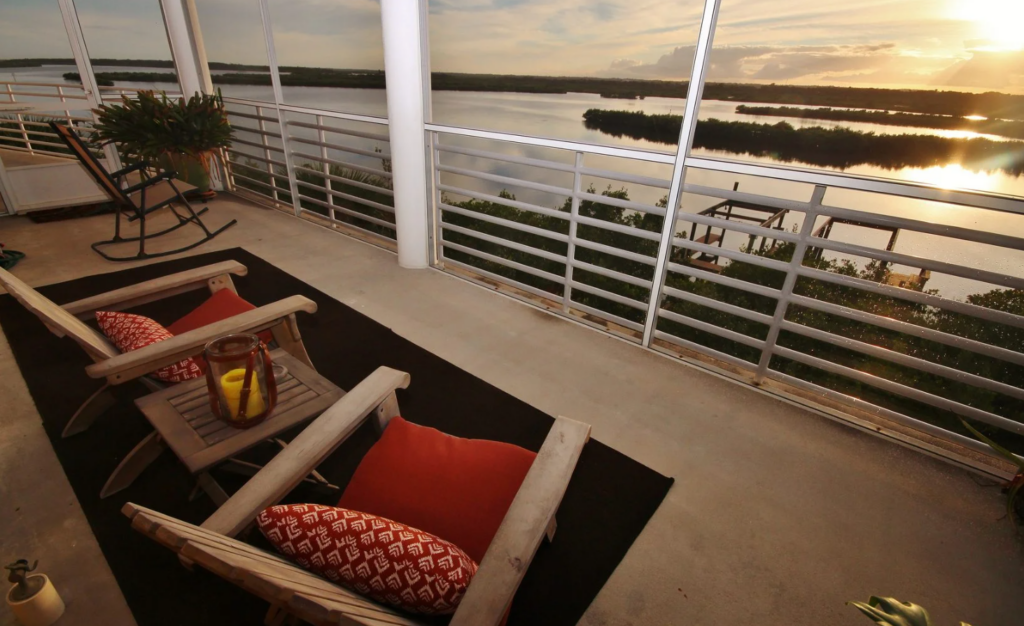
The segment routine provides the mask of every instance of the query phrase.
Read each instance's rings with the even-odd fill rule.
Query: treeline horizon
[[[1024,120],[1024,96],[997,92],[974,93],[948,90],[937,90],[710,82],[705,85],[703,98],[709,100],[870,109],[962,117],[975,114],[991,118]],[[590,93],[612,97],[655,97],[686,98],[689,81],[557,76],[539,76],[432,72],[432,88],[441,91],[477,91],[563,94],[570,93]],[[282,83],[288,86],[305,86],[384,89],[384,71],[280,66]],[[216,84],[270,85],[270,77],[257,72],[269,72],[268,66],[210,62],[210,69],[232,72],[211,77]],[[93,66],[174,68],[171,61],[93,59]],[[73,59],[0,59],[0,67],[36,67],[44,65],[74,65]],[[175,81],[171,72],[167,75],[147,82]],[[124,80],[143,80],[131,76],[132,72],[120,72]],[[151,77],[155,73],[140,73]]]
[[[858,165],[874,165],[888,169],[911,167],[923,168],[958,163],[970,169],[983,170],[1001,170],[1017,176],[1024,174],[1024,141],[994,141],[982,138],[958,139],[916,134],[878,134],[842,128],[809,127],[797,129],[785,121],[774,124],[709,119],[697,122],[693,147],[768,158],[782,162],[797,161],[805,164],[843,170]],[[651,115],[641,112],[589,109],[583,115],[585,127],[615,136],[623,136],[677,146],[682,117],[675,115]]]
[[[760,106],[738,105],[735,112],[741,114],[837,121],[858,122],[897,126],[966,131],[1024,139],[1024,122],[993,119],[974,119],[952,116],[868,110],[859,110],[824,108],[804,108],[781,106]]]

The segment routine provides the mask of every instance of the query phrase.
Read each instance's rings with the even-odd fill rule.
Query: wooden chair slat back
[[[19,302],[35,315],[49,328],[57,334],[66,334],[79,344],[97,362],[119,355],[119,351],[101,333],[90,327],[55,303],[41,295],[34,289],[6,270],[0,268],[0,285]]]
[[[51,121],[50,126],[76,156],[84,167],[97,183],[114,201],[134,206],[125,195],[120,186],[116,183],[96,157],[91,152],[80,137],[68,126]]]
[[[137,505],[129,503],[122,510],[132,518],[132,527],[215,574],[272,603],[287,605],[291,612],[314,623],[361,623],[370,626],[421,626],[417,622],[394,610],[376,603],[299,567],[282,557],[266,552],[240,541]]]

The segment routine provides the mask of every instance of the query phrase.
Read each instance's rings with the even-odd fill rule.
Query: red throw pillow
[[[222,289],[212,295],[202,304],[191,312],[167,327],[168,331],[175,335],[179,335],[186,332],[197,329],[242,313],[254,310],[256,307],[229,289]],[[259,333],[259,337],[268,345],[274,339],[270,330]]]
[[[487,550],[537,454],[514,445],[491,441],[459,438],[394,417],[378,441],[368,452],[358,467],[337,506],[367,512],[418,528],[454,543],[479,564]]]
[[[97,311],[95,315],[100,329],[114,344],[121,352],[129,352],[170,338],[175,336],[156,321],[144,316],[120,312]],[[181,361],[152,372],[152,376],[164,381],[176,383],[200,377],[204,372],[193,358],[187,358]]]
[[[381,603],[422,614],[441,615],[454,613],[479,566],[455,545],[421,530],[370,514],[317,504],[272,505],[255,518],[260,530],[279,552],[291,558],[303,567]]]

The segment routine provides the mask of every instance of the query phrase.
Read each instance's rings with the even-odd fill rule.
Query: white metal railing
[[[236,98],[225,98],[235,135],[228,159],[229,178],[233,187],[278,203],[292,205],[297,215],[307,215],[375,237],[395,239],[395,220],[388,147],[390,138],[384,133],[350,127],[372,125],[386,128],[386,120],[365,116],[353,115]],[[289,176],[289,161],[294,174]]]
[[[1024,277],[826,238],[813,233],[817,220],[834,218],[978,244],[1014,251],[1024,250],[1023,237],[827,205],[825,198],[828,189],[855,190],[1024,215],[1024,201],[997,194],[947,190],[919,184],[694,157],[687,161],[688,172],[703,170],[802,183],[813,189],[809,199],[800,201],[685,182],[682,192],[732,203],[753,203],[799,216],[800,230],[792,232],[700,214],[680,212],[672,229],[666,284],[655,287],[651,276],[662,231],[643,230],[578,214],[582,202],[588,202],[658,216],[667,214],[663,207],[587,193],[580,185],[582,175],[663,189],[669,186],[668,180],[586,167],[588,155],[612,156],[668,164],[673,156],[636,150],[429,124],[433,135],[436,238],[440,263],[464,274],[513,288],[512,295],[642,343],[642,313],[654,305],[657,322],[648,348],[676,355],[698,352],[730,366],[755,385],[767,378],[872,412],[984,452],[985,445],[952,431],[935,416],[962,416],[1011,433],[1024,434],[1024,404],[999,411],[958,396],[969,387],[1012,402],[1024,400],[1024,353],[1019,345],[1000,345],[946,329],[912,322],[801,293],[800,282],[811,281],[920,307],[935,314],[959,315],[978,324],[997,323],[1009,329],[1024,329],[1024,315],[823,269],[808,261],[826,252],[939,273],[996,288],[1024,290]],[[989,377],[949,359],[944,362],[802,323],[792,315],[792,307],[905,337],[955,349],[967,362],[978,357],[1019,369]],[[923,390],[891,376],[852,367],[826,353],[795,349],[792,338],[806,339],[963,387]],[[680,223],[704,226],[788,245],[793,249],[785,260],[694,239]],[[573,185],[559,186],[449,163],[451,155],[508,163],[572,175]],[[573,164],[445,144],[444,138],[455,136],[571,152]],[[776,272],[781,279],[776,286],[749,282],[690,260],[698,254]],[[568,198],[567,208],[556,209],[453,183],[454,178]],[[759,310],[679,287],[686,284],[709,284],[771,300],[772,305]],[[579,236],[583,224],[656,244],[614,248]],[[761,333],[677,312],[676,302],[752,323]],[[629,273],[579,258],[581,251],[636,263]],[[857,397],[845,383],[863,384],[888,397],[872,402]],[[611,281],[625,289],[598,287],[578,276],[579,270]],[[779,358],[818,371],[815,375],[794,374]],[[903,399],[917,403],[913,410],[893,410]],[[450,201],[451,193],[483,204]],[[488,209],[506,206],[513,219]],[[536,218],[549,219],[539,227]]]

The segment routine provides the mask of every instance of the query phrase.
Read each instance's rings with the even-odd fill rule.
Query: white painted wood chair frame
[[[414,617],[374,602],[302,569],[282,557],[258,549],[232,538],[250,525],[260,511],[282,499],[372,414],[380,431],[398,411],[395,390],[409,386],[409,374],[381,366],[316,420],[199,527],[128,502],[123,509],[135,529],[177,552],[185,565],[199,565],[271,603],[265,623],[273,626],[304,620],[316,625],[417,626]],[[562,417],[556,419],[451,622],[452,626],[494,626],[500,623],[544,536],[553,539],[555,515],[589,434],[590,426]]]

